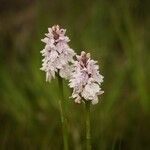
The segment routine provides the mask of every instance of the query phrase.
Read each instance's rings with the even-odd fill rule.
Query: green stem
[[[58,78],[59,92],[60,93],[59,96],[60,96],[59,99],[60,110],[61,120],[62,128],[63,136],[63,140],[64,150],[68,150],[68,140],[67,125],[67,121],[65,111],[65,100],[64,102],[65,98],[64,100],[63,85],[63,80],[58,74]]]
[[[91,134],[90,131],[91,133],[90,128],[90,108],[91,102],[89,101],[85,101],[85,111],[86,115],[85,113],[86,117],[86,150],[91,150]]]

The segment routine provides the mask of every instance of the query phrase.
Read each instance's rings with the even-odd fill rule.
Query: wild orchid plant
[[[95,63],[98,63],[90,58],[90,53],[87,53],[87,54],[83,51],[82,51],[80,56],[77,55],[76,57],[77,59],[74,63],[74,65],[70,80],[68,81],[70,82],[69,84],[70,88],[73,88],[72,98],[75,98],[75,102],[78,103],[84,102],[85,103],[86,121],[86,144],[87,150],[91,150],[91,142],[90,125],[90,104],[97,104],[98,102],[98,95],[100,95],[104,93],[104,91],[101,91],[101,90],[100,86],[103,81],[103,77],[99,72],[99,66]]]
[[[98,103],[98,96],[105,92],[101,90],[100,86],[103,81],[103,77],[99,72],[99,66],[98,66],[96,61],[92,60],[89,53],[86,54],[83,50],[80,56],[77,55],[75,53],[68,45],[69,39],[65,34],[66,30],[61,28],[57,25],[56,25],[51,28],[47,28],[49,32],[45,34],[46,36],[42,41],[46,44],[44,49],[41,52],[44,57],[41,70],[45,71],[46,73],[46,81],[50,82],[52,78],[55,78],[55,74],[57,74],[60,93],[60,101],[59,99],[60,107],[60,111],[62,124],[63,136],[64,150],[68,150],[68,142],[66,122],[65,107],[63,92],[63,78],[69,80],[69,87],[74,89],[71,98],[75,98],[75,102],[78,103],[84,102],[85,104],[86,118],[86,144],[87,150],[91,150],[91,145],[90,124],[90,107],[91,103],[94,104]],[[72,59],[76,55],[76,60]]]
[[[46,72],[46,81],[48,81],[50,82],[52,78],[55,78],[55,74],[57,75],[58,79],[59,88],[60,94],[59,102],[60,106],[60,111],[62,126],[63,136],[64,150],[68,150],[68,144],[67,129],[66,124],[67,126],[67,121],[65,113],[65,105],[63,91],[63,78],[65,79],[69,79],[71,71],[70,72],[71,68],[70,63],[73,62],[73,57],[75,54],[75,52],[69,47],[68,42],[70,41],[68,37],[66,36],[65,35],[66,30],[62,28],[61,29],[58,25],[54,25],[52,28],[48,28],[48,33],[44,34],[47,36],[41,40],[46,44],[44,49],[41,52],[44,57],[41,69],[42,70]]]

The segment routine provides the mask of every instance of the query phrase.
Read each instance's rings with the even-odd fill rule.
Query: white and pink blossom
[[[65,35],[66,31],[65,29],[61,28],[57,25],[55,25],[51,28],[48,28],[48,33],[44,34],[47,36],[45,38],[40,41],[44,42],[46,44],[44,49],[41,51],[42,55],[44,58],[42,61],[42,66],[40,69],[46,72],[46,81],[51,81],[52,78],[55,78],[55,74],[57,73],[63,78],[68,79],[70,75],[71,70],[70,63],[73,62],[73,57],[75,54],[75,52],[69,47],[68,42],[70,41],[68,37]]]
[[[103,81],[103,77],[99,72],[99,66],[97,65],[97,61],[95,61],[90,58],[90,54],[88,52],[87,54],[83,51],[82,51],[80,56],[76,55],[77,59],[74,63],[73,72],[72,70],[71,78],[69,81],[69,85],[72,89],[73,88],[72,98],[75,98],[75,102],[77,103],[81,103],[83,101],[92,101],[92,104],[94,104],[98,103],[98,96],[105,92],[101,90],[100,86]]]

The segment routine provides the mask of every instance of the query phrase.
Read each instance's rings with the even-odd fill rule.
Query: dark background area
[[[71,38],[70,46],[78,53],[83,50],[91,53],[93,59],[98,60],[100,67],[101,74],[105,76],[102,88],[105,92],[101,97],[100,101],[97,105],[93,106],[91,111],[92,141],[93,150],[150,150],[150,61],[150,0],[107,0],[60,0],[43,0],[39,1],[31,0],[0,0],[0,150],[57,150],[62,149],[62,141],[58,102],[58,93],[57,80],[53,80],[50,84],[45,82],[45,73],[40,70],[42,57],[40,53],[44,46],[41,40],[49,27],[55,24],[58,24],[67,29],[67,35]],[[70,149],[78,150],[85,149],[84,105],[78,105],[68,98],[72,93],[65,82],[65,90],[66,102],[68,107],[67,111],[69,131],[69,141]]]

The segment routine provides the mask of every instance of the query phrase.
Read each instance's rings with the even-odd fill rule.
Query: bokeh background
[[[150,90],[150,33],[150,0],[107,0],[43,0],[39,1],[33,0],[0,0],[0,150],[62,150],[62,145],[61,126],[59,114],[57,80],[53,80],[50,84],[45,82],[45,73],[39,70],[42,58],[40,52],[45,45],[40,41],[44,36],[48,28],[57,23],[67,29],[67,35],[71,38],[70,46],[78,53],[83,50],[90,52],[93,58],[99,61],[101,74],[105,75],[104,82],[102,87],[105,93],[100,99],[100,103],[92,107],[91,111],[92,141],[93,150],[150,150]],[[69,145],[71,150],[85,150],[84,105],[76,105],[72,100],[67,98],[72,94],[65,82],[65,92],[67,109],[69,132]]]

